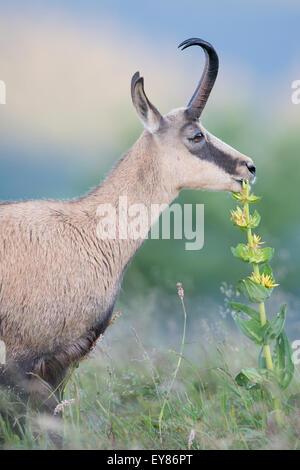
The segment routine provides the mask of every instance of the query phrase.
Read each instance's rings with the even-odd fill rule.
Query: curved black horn
[[[192,119],[198,119],[200,116],[205,106],[211,91],[214,85],[218,73],[219,63],[218,57],[215,50],[211,44],[201,39],[197,38],[192,38],[182,42],[178,47],[183,50],[191,46],[196,45],[201,46],[205,53],[206,59],[205,67],[200,80],[196,89],[188,105],[187,111],[189,115]]]

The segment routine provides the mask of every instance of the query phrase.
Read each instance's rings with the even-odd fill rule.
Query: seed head
[[[191,429],[189,436],[188,443],[188,449],[191,449],[191,447],[195,438],[195,433],[194,429]]]
[[[109,327],[110,326],[121,316],[121,312],[119,311],[115,313],[112,317],[109,323]]]
[[[55,407],[54,411],[54,415],[56,415],[62,411],[62,409],[66,407],[75,402],[75,399],[68,399],[70,400],[65,400],[60,403]]]
[[[182,285],[182,283],[180,282],[177,283],[178,295],[181,300],[183,300],[184,296],[184,291]]]

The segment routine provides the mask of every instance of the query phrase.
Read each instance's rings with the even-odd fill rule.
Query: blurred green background
[[[254,159],[257,169],[255,193],[264,197],[257,208],[263,217],[260,232],[265,241],[276,249],[272,263],[279,288],[274,298],[275,305],[284,300],[288,302],[290,314],[290,332],[293,340],[300,335],[300,253],[299,184],[300,168],[300,106],[292,104],[292,82],[300,78],[300,6],[298,2],[285,0],[235,1],[203,0],[101,1],[35,1],[19,2],[14,1],[0,5],[0,79],[5,81],[7,88],[7,104],[0,107],[0,200],[14,200],[36,198],[71,198],[81,195],[102,180],[120,157],[134,142],[142,130],[130,100],[130,79],[137,69],[144,76],[146,92],[162,113],[187,103],[199,78],[204,62],[202,52],[193,48],[181,54],[176,45],[188,37],[199,36],[209,41],[215,46],[220,58],[220,74],[201,121],[212,133]],[[125,276],[120,298],[121,305],[129,309],[128,299],[135,297],[146,300],[154,291],[159,301],[153,308],[158,316],[173,314],[177,280],[183,281],[191,316],[200,317],[217,312],[224,299],[220,287],[224,281],[230,286],[248,272],[248,267],[232,257],[230,247],[242,241],[244,235],[232,227],[229,214],[234,205],[230,194],[183,191],[178,201],[205,204],[205,244],[199,252],[184,250],[185,240],[148,240],[132,262]]]

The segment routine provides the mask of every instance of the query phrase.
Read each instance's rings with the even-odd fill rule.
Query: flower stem
[[[270,347],[268,344],[264,345],[264,349],[266,364],[268,370],[273,371],[274,369]],[[281,423],[281,413],[279,400],[275,397],[273,397],[274,408],[276,413],[275,414],[277,424],[280,425]],[[265,305],[262,301],[259,305],[260,318],[261,326],[265,326],[267,319],[265,309]],[[248,225],[250,221],[249,204],[246,200],[244,205],[246,217],[246,222]],[[247,231],[248,242],[249,246],[253,246],[253,240],[251,228],[248,228]],[[253,269],[255,274],[259,276],[260,273],[258,264],[253,263]],[[249,195],[249,183],[247,180],[246,187],[246,197],[250,196]]]
[[[187,315],[185,305],[183,299],[183,297],[180,297],[181,302],[183,310],[184,318],[184,322],[182,338],[181,346],[176,367],[174,372],[173,375],[171,383],[165,396],[163,402],[160,412],[158,421],[159,427],[159,431],[160,441],[162,441],[162,423],[164,412],[165,407],[168,401],[169,397],[177,376],[178,371],[179,371],[183,355],[183,353],[185,345],[186,327]]]

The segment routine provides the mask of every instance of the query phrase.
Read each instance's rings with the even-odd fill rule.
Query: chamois
[[[163,116],[149,100],[144,92],[144,81],[138,72],[133,75],[131,86],[132,102],[145,128],[140,137],[103,182],[83,197],[69,201],[33,200],[0,204],[0,338],[6,345],[6,364],[0,367],[0,383],[12,386],[43,405],[51,413],[60,396],[68,368],[88,353],[97,339],[105,330],[110,320],[126,267],[145,239],[123,239],[117,235],[115,239],[101,239],[97,234],[98,215],[97,208],[103,204],[112,204],[118,213],[119,196],[127,196],[128,205],[139,203],[149,208],[153,204],[170,204],[183,188],[210,190],[239,191],[243,180],[254,180],[255,168],[252,160],[210,134],[200,123],[199,119],[212,89],[218,73],[218,56],[210,44],[198,38],[192,38],[178,45],[183,49],[197,44],[204,50],[206,59],[205,67],[198,85],[187,106],[174,110]],[[149,220],[147,230],[151,229]]]

